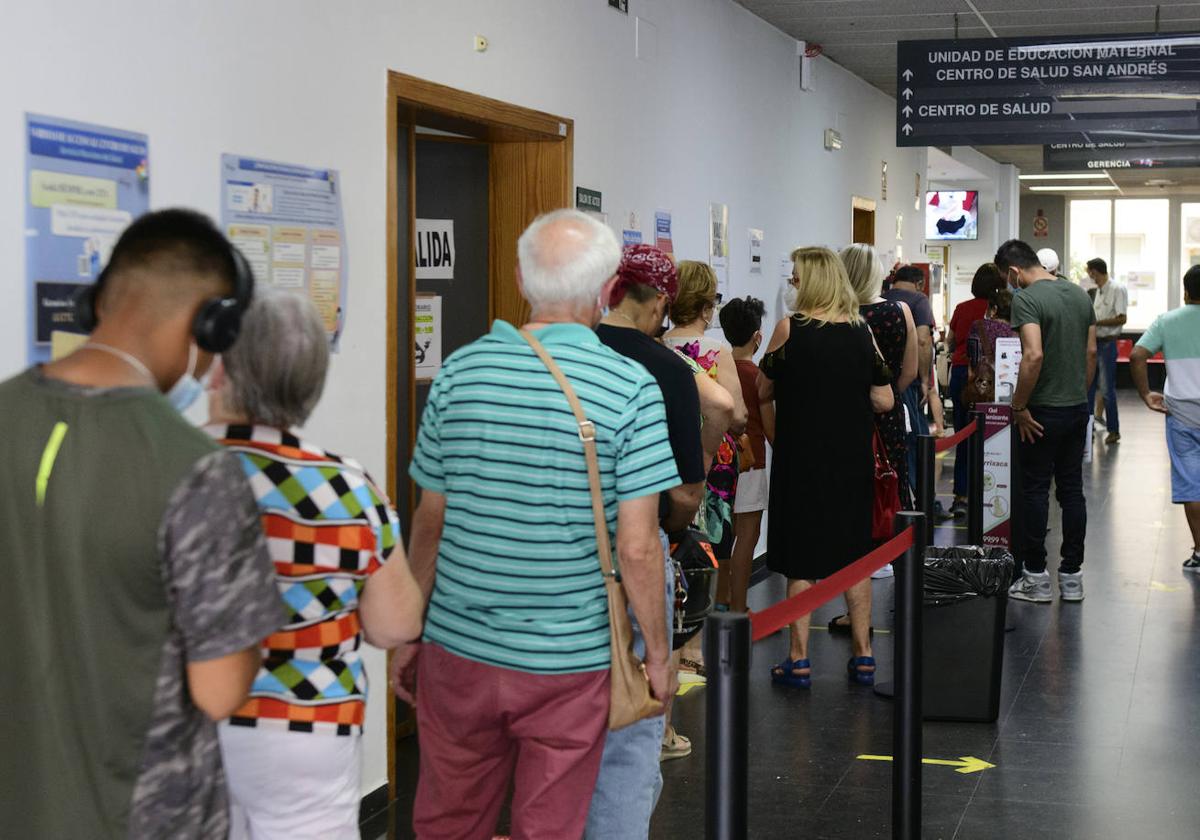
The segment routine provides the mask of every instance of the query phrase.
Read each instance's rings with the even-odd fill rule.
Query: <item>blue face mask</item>
[[[189,347],[189,360],[187,372],[180,377],[165,396],[169,403],[178,411],[182,413],[192,406],[204,392],[204,385],[194,375],[198,352],[196,345],[192,343]]]

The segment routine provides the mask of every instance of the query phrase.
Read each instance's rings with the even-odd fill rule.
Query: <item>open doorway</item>
[[[517,238],[538,214],[570,205],[573,183],[573,121],[390,71],[387,98],[388,203],[387,489],[400,515],[404,533],[409,533],[415,496],[408,470],[420,415],[436,367],[429,364],[484,334],[496,317],[521,325],[529,313],[518,289],[515,267]],[[388,708],[388,800],[396,799],[397,741],[413,734],[412,710],[395,700]],[[420,300],[423,329],[435,318],[436,338],[417,330],[416,314]],[[418,352],[427,360],[418,371]]]
[[[852,200],[852,243],[874,245],[875,241],[876,209],[876,203],[872,200],[854,196]]]

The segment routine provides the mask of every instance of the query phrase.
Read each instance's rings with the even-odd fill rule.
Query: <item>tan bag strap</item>
[[[598,552],[602,572],[606,577],[619,582],[619,575],[613,564],[611,544],[607,520],[605,513],[595,441],[595,426],[587,417],[573,388],[557,364],[534,335],[529,330],[521,329],[520,333],[554,378],[565,396],[577,421],[579,437],[583,444],[587,466]]]

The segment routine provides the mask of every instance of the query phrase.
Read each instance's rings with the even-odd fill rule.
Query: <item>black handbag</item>
[[[699,631],[705,619],[715,607],[718,575],[718,563],[710,541],[701,531],[693,527],[689,527],[669,536],[672,563],[676,572],[673,649],[679,649]]]

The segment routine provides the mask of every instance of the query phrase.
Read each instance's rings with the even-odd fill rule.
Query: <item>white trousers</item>
[[[360,768],[360,736],[338,736],[223,724],[217,727],[230,797],[231,840],[359,840]]]

